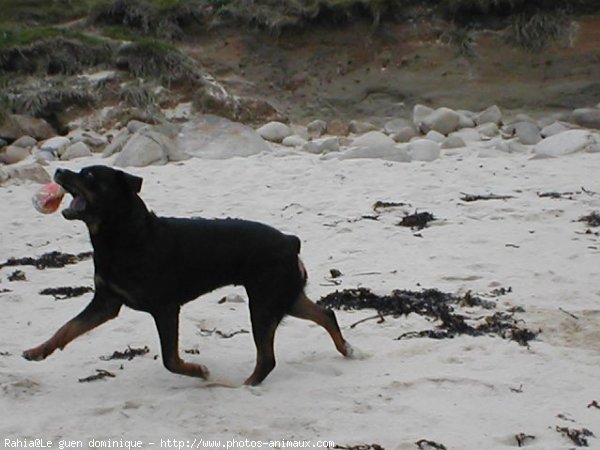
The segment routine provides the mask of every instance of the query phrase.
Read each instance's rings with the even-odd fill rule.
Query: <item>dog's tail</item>
[[[298,266],[303,282],[305,285],[308,279],[308,274],[306,269],[302,261],[298,255]],[[301,243],[300,239],[296,236],[290,235],[289,237],[294,247],[296,254],[299,255],[301,248]]]

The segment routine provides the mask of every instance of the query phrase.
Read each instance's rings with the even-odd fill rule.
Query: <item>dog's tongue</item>
[[[82,196],[76,195],[78,196],[74,196],[68,207],[63,210],[62,213],[65,218],[69,220],[77,219],[79,217],[79,213],[85,210],[86,204],[85,200]]]
[[[85,209],[86,205],[85,199],[82,196],[78,195],[73,198],[69,205],[69,209],[71,209],[77,211],[82,211]]]

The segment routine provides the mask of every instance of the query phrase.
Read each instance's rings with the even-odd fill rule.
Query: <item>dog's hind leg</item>
[[[107,321],[117,316],[122,305],[112,297],[97,291],[93,299],[83,311],[65,324],[47,341],[36,347],[22,352],[25,359],[38,361],[44,359],[52,353],[58,348],[62,350],[66,345],[77,337]]]
[[[174,373],[207,379],[208,377],[208,370],[205,366],[198,364],[188,363],[182,360],[179,355],[178,341],[179,327],[179,313],[180,309],[179,305],[170,305],[152,313],[154,319],[158,330],[161,346],[162,357],[164,366],[170,371]]]
[[[323,327],[328,332],[332,339],[337,350],[343,355],[347,357],[352,357],[352,348],[343,337],[336,319],[334,312],[314,303],[302,292],[289,311],[289,315],[303,319],[310,320]]]
[[[254,371],[243,384],[255,386],[261,383],[274,368],[276,364],[274,352],[274,339],[276,330],[282,318],[272,313],[268,307],[256,307],[250,298],[250,308],[253,336],[257,351],[256,363]]]

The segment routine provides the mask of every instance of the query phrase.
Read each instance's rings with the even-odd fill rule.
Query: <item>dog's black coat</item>
[[[54,177],[74,198],[69,207],[62,211],[65,218],[83,220],[88,227],[94,251],[95,279],[95,296],[85,310],[58,330],[47,342],[24,353],[26,359],[41,360],[86,331],[116,316],[123,305],[152,314],[159,330],[164,365],[173,372],[206,378],[207,370],[203,366],[182,361],[178,353],[178,316],[181,305],[219,287],[232,284],[244,286],[248,294],[253,333],[257,349],[257,362],[253,374],[246,380],[247,384],[259,384],[274,367],[273,338],[278,324],[286,314],[315,321],[327,329],[340,353],[348,356],[349,348],[342,336],[333,313],[314,304],[303,293],[307,275],[299,258],[300,240],[261,223],[235,219],[171,218],[159,217],[148,211],[138,194],[142,183],[141,178],[104,166],[91,166],[77,173],[59,169]]]

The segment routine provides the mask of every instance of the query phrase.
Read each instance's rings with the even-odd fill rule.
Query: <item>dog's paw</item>
[[[366,359],[368,356],[368,354],[355,347],[354,347],[349,343],[346,341],[344,345],[345,351],[345,357],[349,359],[353,359],[360,360]]]
[[[43,348],[37,347],[27,350],[26,350],[22,353],[22,357],[27,360],[32,361],[40,361],[46,358],[47,354],[45,352]]]

